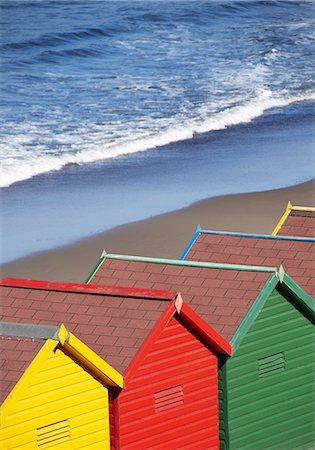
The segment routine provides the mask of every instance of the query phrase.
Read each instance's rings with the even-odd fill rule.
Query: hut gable
[[[1,343],[3,343],[1,376],[4,380],[5,390],[2,395],[6,397],[1,407],[1,448],[14,448],[18,447],[29,448],[45,448],[56,445],[84,448],[87,444],[97,446],[101,443],[105,449],[110,447],[108,401],[108,385],[122,388],[122,377],[111,367],[74,336],[62,324],[60,327],[10,322],[0,322]],[[6,384],[7,379],[11,384]]]
[[[231,355],[231,346],[197,315],[178,294],[175,301],[170,303],[157,322],[138,353],[125,372],[126,388],[117,399],[116,406],[120,422],[120,430],[117,448],[189,448],[193,445],[203,448],[218,449],[218,388],[217,383],[219,354]],[[189,433],[184,432],[189,425]]]
[[[311,296],[315,296],[314,270],[315,260],[315,238],[309,237],[276,236],[260,235],[215,231],[198,229],[189,245],[186,249],[182,256],[185,260],[202,261],[214,261],[222,263],[237,264],[246,264],[264,266],[274,266],[278,267],[282,264],[289,275]]]
[[[202,448],[214,449],[218,447],[218,396],[217,385],[218,359],[215,353],[202,343],[189,329],[179,315],[175,314],[168,318],[159,329],[143,353],[141,360],[133,372],[132,377],[128,378],[128,391],[122,393],[119,399],[120,419],[128,424],[121,430],[120,443],[122,448],[189,448],[192,442]],[[141,430],[138,426],[139,412],[142,417]],[[185,433],[189,427],[189,434]]]
[[[219,377],[224,377],[225,389],[220,401],[221,429],[221,444],[231,449],[246,448],[312,448],[315,441],[313,422],[314,412],[314,405],[312,392],[315,363],[313,339],[314,335],[314,301],[296,286],[292,280],[285,275],[284,283],[279,283],[272,289],[264,288],[255,308],[244,323],[244,330],[240,329],[235,337],[233,348],[233,357],[226,363]]]
[[[272,235],[293,236],[315,237],[315,207],[294,206],[289,202],[285,212],[280,219],[278,223],[272,233]]]
[[[210,325],[227,340],[231,339],[246,314],[269,277],[278,270],[274,267],[257,268],[250,266],[243,266],[200,263],[188,261],[168,260],[156,258],[138,257],[104,254],[96,269],[89,278],[91,283],[97,286],[110,281],[115,285],[141,286],[146,288],[179,290],[188,304]]]

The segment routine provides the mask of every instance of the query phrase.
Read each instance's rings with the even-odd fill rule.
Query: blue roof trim
[[[202,229],[200,224],[198,224],[196,228],[196,230],[192,238],[182,254],[179,259],[180,260],[184,260],[190,250],[194,244],[198,237]]]
[[[216,235],[231,236],[235,236],[253,238],[269,239],[276,240],[287,240],[291,241],[310,242],[315,242],[315,238],[303,237],[290,236],[286,236],[276,235],[276,236],[261,234],[254,234],[235,232],[219,231],[207,230],[203,230],[203,229],[199,231],[199,234],[209,234]]]

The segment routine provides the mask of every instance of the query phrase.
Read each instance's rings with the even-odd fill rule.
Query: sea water
[[[39,0],[1,0],[0,28],[1,32],[0,58],[1,66],[0,146],[2,199],[2,234],[6,235],[2,248],[2,260],[8,260],[36,251],[60,245],[116,225],[180,207],[202,198],[220,194],[276,188],[308,180],[314,176],[314,39],[315,8],[313,1],[149,0],[126,1],[122,0]]]

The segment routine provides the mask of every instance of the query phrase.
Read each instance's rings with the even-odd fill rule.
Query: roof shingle
[[[113,273],[111,280],[114,285],[124,286],[125,281],[133,279],[136,287],[150,287],[154,289],[169,289],[181,292],[185,302],[189,304],[201,317],[227,340],[229,341],[270,275],[270,273],[259,273],[249,268],[249,271],[218,269],[203,267],[192,267],[183,265],[179,260],[177,265],[158,262],[124,261],[129,263],[124,265],[124,276],[120,277],[117,268],[123,260],[116,256],[114,260],[108,254],[90,281],[94,285],[103,285],[109,271]],[[142,274],[141,279],[137,279],[138,273]],[[231,324],[231,315],[233,319]]]
[[[63,283],[63,290],[54,291],[54,283],[47,283],[47,288],[39,288],[0,286],[0,302],[1,321],[48,325],[58,325],[62,322],[80,339],[101,357],[121,372],[125,370],[156,322],[158,318],[166,308],[170,300],[176,295],[172,292],[165,293],[165,299],[161,298],[161,291],[157,292],[159,299],[154,297],[154,290],[150,298],[147,290],[145,296],[141,298],[139,290],[137,297],[115,293],[113,288],[113,296],[106,293],[102,294],[98,286],[93,294],[93,286],[80,285],[76,292],[67,289],[67,284]],[[12,307],[16,302],[19,298],[18,306]],[[106,287],[104,292],[108,292],[110,288]]]
[[[199,235],[196,239],[189,251],[185,259],[195,261],[202,261],[213,262],[218,260],[218,253],[217,248],[218,236],[220,239],[220,262],[224,263],[239,264],[246,264],[266,266],[274,266],[278,267],[282,264],[286,272],[310,295],[314,297],[315,293],[314,273],[315,267],[315,241],[303,241],[292,238],[283,239],[279,236],[261,237],[247,235],[241,236],[238,233],[234,235],[229,232],[227,237],[214,231],[201,230]]]
[[[289,236],[294,236],[315,237],[315,211],[302,211],[293,209],[286,218],[284,222],[281,226],[276,235]]]
[[[0,336],[0,346],[1,350],[0,355],[0,404],[2,404],[5,399],[12,390],[15,385],[21,377],[36,355],[44,344],[44,341],[39,339],[21,338],[14,337]]]

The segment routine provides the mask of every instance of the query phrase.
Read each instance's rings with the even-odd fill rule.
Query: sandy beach
[[[90,238],[79,241],[74,244],[53,250],[39,253],[2,265],[2,276],[42,279],[62,281],[84,282],[90,272],[98,260],[103,249],[109,252],[126,254],[173,258],[179,257],[192,237],[198,223],[205,229],[233,231],[270,234],[284,211],[289,199],[294,205],[315,206],[315,180],[305,183],[282,189],[256,193],[222,196],[201,201],[179,210],[115,228],[107,232],[98,234]]]

